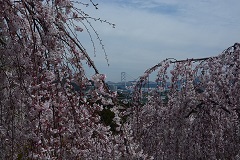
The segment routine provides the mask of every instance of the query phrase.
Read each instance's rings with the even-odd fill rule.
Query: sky
[[[93,41],[96,47],[96,56],[94,56],[92,44],[86,30],[79,34],[79,38],[85,47],[88,53],[95,63],[99,71],[107,75],[107,81],[112,81],[117,82],[121,81],[121,72],[126,72],[126,81],[132,81],[143,75],[144,71],[167,58],[174,58],[180,60],[190,58],[201,58],[213,56],[217,56],[225,49],[240,41],[240,21],[239,17],[240,13],[240,0],[101,0],[92,2],[99,3],[97,11],[93,6],[83,7],[84,11],[93,17],[100,18],[116,24],[115,28],[105,23],[91,21],[92,25],[99,35],[101,39],[107,54],[108,62],[106,61],[104,53],[93,31],[89,29],[92,34]],[[94,73],[87,69],[86,73],[89,78]],[[155,80],[151,76],[151,80]]]

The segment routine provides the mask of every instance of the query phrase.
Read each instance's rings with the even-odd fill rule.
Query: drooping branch
[[[133,104],[131,112],[131,121],[134,135],[136,139],[148,154],[153,155],[155,159],[235,159],[240,155],[239,146],[240,141],[238,137],[240,122],[239,110],[240,98],[239,100],[240,88],[239,78],[240,72],[240,44],[236,43],[225,50],[217,56],[201,58],[181,60],[169,59],[165,60],[145,71],[143,76],[141,76],[134,89]],[[148,78],[155,70],[158,74],[156,80],[158,86],[155,88],[149,88],[144,94],[143,85],[148,82]],[[228,141],[232,142],[231,146]],[[238,149],[234,148],[238,145]]]

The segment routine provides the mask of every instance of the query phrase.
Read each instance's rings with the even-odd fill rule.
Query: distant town
[[[133,90],[134,85],[135,86],[137,82],[135,81],[119,82],[114,82],[108,81],[107,83],[110,90],[113,91],[126,91],[126,90],[130,92],[134,91]],[[157,87],[157,83],[155,82],[150,81],[143,87],[146,88],[155,88]]]

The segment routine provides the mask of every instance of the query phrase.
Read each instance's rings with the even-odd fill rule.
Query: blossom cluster
[[[239,139],[240,131],[240,101],[239,97],[240,91],[240,44],[237,43],[225,50],[219,55],[215,57],[196,59],[188,59],[179,61],[171,59],[164,60],[146,71],[142,78],[135,87],[134,108],[132,112],[132,121],[131,125],[133,129],[133,133],[136,140],[147,154],[152,156],[156,159],[239,159],[240,153]],[[147,82],[147,78],[154,70],[158,71],[156,80],[158,87],[148,92],[147,102],[143,102],[144,96],[140,93],[142,88]]]
[[[111,93],[104,82],[105,76],[99,73],[93,62],[77,37],[76,31],[82,32],[87,23],[91,29],[90,17],[80,9],[74,6],[75,2],[68,0],[43,1],[35,0],[5,0],[0,2],[0,96],[0,159],[101,159],[131,159],[145,156],[136,144],[131,143],[131,138],[126,131],[120,128],[120,121],[118,115],[117,104],[114,100],[116,96],[115,93]],[[101,113],[105,106],[111,106],[111,110],[115,115],[114,120],[119,127],[119,134],[114,134],[109,126],[102,120]],[[85,74],[85,69],[83,63],[87,63],[96,73],[92,78],[94,85],[93,88]],[[75,1],[84,8],[86,4]],[[92,1],[88,1],[95,5]]]

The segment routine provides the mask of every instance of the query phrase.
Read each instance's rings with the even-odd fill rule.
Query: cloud
[[[103,40],[108,56],[110,67],[108,67],[100,46],[97,49],[97,57],[93,59],[101,72],[107,74],[108,80],[116,81],[120,81],[120,76],[121,72],[127,72],[127,74],[137,78],[147,69],[164,59],[171,57],[178,59],[206,57],[210,56],[214,56],[220,53],[226,48],[239,40],[240,26],[238,19],[240,12],[238,8],[240,1],[234,0],[224,1],[226,0],[205,0],[197,1],[187,0],[183,1],[173,0],[151,0],[147,1],[141,0],[103,0],[99,5],[99,10],[93,11],[93,9],[88,10],[92,16],[106,19],[111,22],[116,23],[116,28],[114,29],[106,24],[91,22]],[[87,40],[85,44],[90,54],[92,51],[92,47]]]

